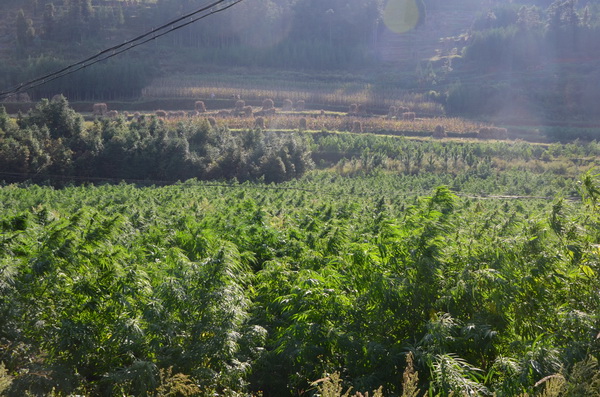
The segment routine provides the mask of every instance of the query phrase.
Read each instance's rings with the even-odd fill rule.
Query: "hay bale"
[[[303,117],[299,119],[299,129],[302,130],[306,130],[307,128],[307,119],[304,117]]]
[[[478,138],[483,139],[507,139],[508,137],[508,132],[506,128],[490,127],[483,127],[479,130],[478,137]]]
[[[494,131],[493,127],[481,127],[477,135],[478,138],[483,139],[493,139],[494,137]]]
[[[305,101],[303,100],[298,100],[295,105],[295,109],[298,111],[303,111],[305,108]]]
[[[262,129],[265,129],[265,119],[262,117],[257,117],[255,120],[255,124],[254,122],[255,127]]]
[[[388,112],[387,116],[386,117],[387,119],[391,119],[397,115],[398,109],[394,106],[390,106]]]
[[[196,101],[195,104],[195,110],[200,113],[205,113],[206,111],[206,107],[204,102],[202,101]]]
[[[433,135],[434,138],[438,138],[439,139],[447,137],[447,133],[445,132],[445,128],[441,125],[437,125],[435,128]]]
[[[408,121],[414,121],[416,117],[416,114],[413,112],[406,112],[402,113],[402,119]]]
[[[245,106],[243,109],[244,115],[247,117],[252,117],[253,115],[253,110],[252,106]]]
[[[508,139],[508,130],[505,128],[495,128],[495,133],[496,139],[503,140]]]
[[[289,111],[293,110],[293,102],[289,99],[285,99],[283,102],[282,109],[285,111]]]
[[[245,101],[240,99],[235,102],[235,107],[236,111],[242,112],[244,107],[245,107]]]
[[[274,102],[272,99],[268,98],[263,101],[262,106],[263,110],[269,110],[274,108]]]
[[[31,99],[28,93],[19,93],[17,96],[17,101],[23,103],[30,103],[31,101]]]
[[[107,104],[105,103],[95,103],[94,105],[93,103],[92,112],[93,116],[103,116],[107,113],[108,109]]]

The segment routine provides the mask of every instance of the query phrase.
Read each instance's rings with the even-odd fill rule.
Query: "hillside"
[[[396,33],[385,26],[378,40],[379,51],[382,61],[390,63],[396,63],[410,60],[414,61],[427,60],[437,57],[450,55],[455,48],[458,54],[467,43],[458,38],[468,31],[477,17],[490,8],[486,3],[478,0],[464,0],[457,2],[437,2],[433,1],[427,2],[424,9],[423,22],[413,30],[403,33]]]

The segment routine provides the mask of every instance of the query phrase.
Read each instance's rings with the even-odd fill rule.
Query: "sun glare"
[[[388,0],[384,10],[383,20],[388,29],[399,34],[405,33],[415,28],[419,20],[419,10],[415,0]]]

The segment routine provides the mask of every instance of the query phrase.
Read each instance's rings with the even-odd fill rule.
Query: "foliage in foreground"
[[[345,181],[324,173],[323,177],[275,186],[240,184],[217,186],[193,182],[161,188],[137,188],[131,185],[66,188],[4,186],[0,191],[0,318],[0,360],[6,368],[0,382],[8,396],[45,393],[99,395],[159,395],[175,388],[202,395],[227,395],[259,393],[270,396],[316,393],[318,387],[310,384],[325,374],[339,373],[347,388],[363,393],[381,388],[384,395],[425,392],[441,396],[495,393],[499,396],[535,395],[551,385],[565,395],[577,395],[578,390],[598,390],[598,334],[599,192],[598,181],[588,174],[581,182],[583,202],[502,202],[456,198],[447,188],[436,188],[429,197],[410,197],[394,192],[395,185],[368,195],[342,190]],[[407,371],[409,352],[414,358],[414,372]],[[403,373],[416,387],[403,387]]]

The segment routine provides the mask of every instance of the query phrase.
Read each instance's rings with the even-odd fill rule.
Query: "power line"
[[[226,10],[244,0],[216,0],[194,11],[180,17],[134,38],[126,41],[121,44],[105,49],[95,55],[78,62],[69,65],[61,69],[18,85],[6,91],[0,93],[0,100],[22,91],[34,88],[71,74],[113,57],[189,25],[207,17]],[[215,9],[215,7],[227,2],[231,3]],[[208,11],[210,12],[198,16],[197,15]],[[186,22],[179,24],[181,22],[186,20]]]

